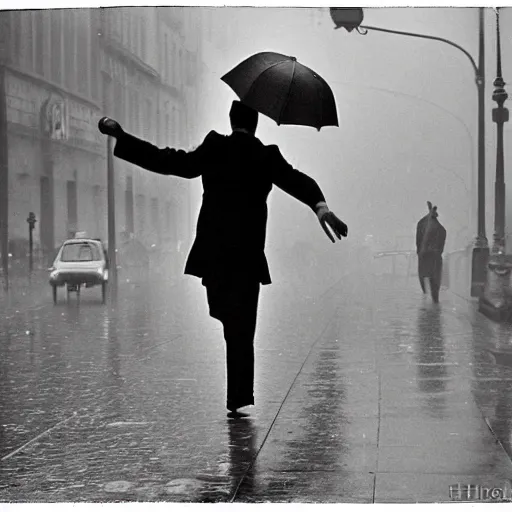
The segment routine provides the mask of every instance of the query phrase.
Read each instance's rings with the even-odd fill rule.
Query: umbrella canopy
[[[252,56],[242,62],[221,78],[229,85],[239,97],[242,102],[274,120],[277,124],[300,125],[310,126],[319,129],[324,126],[339,126],[334,96],[327,82],[314,71],[298,62],[295,57],[291,57],[272,52],[262,52]]]

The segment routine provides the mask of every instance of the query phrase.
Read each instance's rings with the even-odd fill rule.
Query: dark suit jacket
[[[118,157],[151,171],[165,175],[172,175],[189,179],[201,176],[204,190],[202,204],[198,220],[195,239],[186,264],[185,273],[208,279],[221,279],[241,272],[253,276],[262,284],[271,284],[269,269],[264,251],[266,234],[267,210],[267,197],[274,184],[313,209],[318,202],[325,200],[320,188],[313,179],[297,170],[287,163],[276,145],[265,146],[258,138],[241,132],[235,132],[227,136],[211,131],[199,147],[189,152],[168,148],[162,149],[128,134],[119,137],[113,154]]]

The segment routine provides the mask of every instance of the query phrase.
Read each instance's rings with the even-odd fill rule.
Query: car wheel
[[[53,295],[53,300],[54,304],[57,304],[57,286],[53,285],[52,287]]]

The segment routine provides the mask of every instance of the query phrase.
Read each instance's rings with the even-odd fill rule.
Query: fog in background
[[[340,128],[328,127],[318,132],[312,128],[280,126],[262,116],[258,134],[265,143],[277,143],[285,157],[296,167],[313,176],[324,190],[329,206],[349,225],[349,239],[332,248],[309,211],[280,192],[273,193],[270,203],[270,256],[283,243],[283,232],[289,232],[288,245],[298,239],[307,240],[318,250],[337,254],[342,266],[347,247],[363,242],[365,236],[372,235],[374,249],[414,249],[414,231],[417,220],[427,212],[426,200],[438,205],[440,220],[448,230],[447,251],[464,247],[476,236],[477,112],[477,92],[473,68],[462,52],[443,43],[370,31],[366,36],[335,29],[327,9],[285,8],[217,8],[218,30],[227,25],[237,27],[237,43],[217,60],[208,62],[212,70],[210,95],[219,99],[204,106],[212,128],[228,131],[227,112],[233,95],[220,80],[222,74],[252,53],[268,50],[291,55],[323,76],[332,87],[337,103]],[[368,8],[362,24],[404,31],[417,32],[450,39],[468,50],[478,63],[478,8]],[[495,126],[491,119],[493,82],[496,75],[495,14],[491,8],[486,10],[486,222],[488,240],[492,243],[494,215],[494,182],[496,157]],[[512,38],[507,36],[512,22],[511,9],[501,9],[503,75],[506,82],[509,76]],[[508,165],[512,139],[510,126],[505,126],[505,165],[507,182],[512,176]],[[512,230],[511,208],[507,208],[507,232]]]
[[[467,246],[476,237],[477,95],[474,72],[467,58],[461,52],[442,43],[370,31],[366,36],[335,29],[327,8],[163,7],[181,15],[191,10],[201,22],[191,25],[200,46],[204,73],[198,93],[197,115],[189,132],[193,134],[183,146],[187,149],[198,145],[211,129],[229,134],[228,110],[235,95],[219,78],[252,53],[271,51],[291,55],[320,74],[332,87],[337,104],[340,126],[324,128],[319,132],[307,127],[280,126],[261,115],[257,134],[265,144],[278,144],[284,156],[292,165],[315,178],[324,192],[329,206],[349,227],[349,238],[333,245],[322,231],[314,214],[306,207],[275,189],[269,199],[268,253],[274,280],[311,267],[332,267],[323,275],[328,282],[334,273],[347,269],[356,261],[357,247],[366,241],[374,250],[413,249],[415,224],[427,211],[426,200],[438,205],[441,221],[448,230],[447,251]],[[478,60],[478,8],[367,8],[363,24],[448,38],[463,46]],[[496,154],[495,127],[490,116],[495,103],[491,100],[496,67],[494,10],[487,8],[486,13],[486,178],[487,238],[492,242],[494,215],[494,183]],[[511,61],[512,53],[512,9],[504,8],[501,13],[503,75],[506,82],[512,74]],[[190,219],[193,225],[199,209],[201,197],[201,180],[196,180],[190,188]],[[510,182],[511,128],[505,125],[505,181]],[[512,209],[507,207],[507,232],[512,230]],[[162,146],[156,136],[147,139]],[[152,119],[142,119],[141,123],[152,123]]]

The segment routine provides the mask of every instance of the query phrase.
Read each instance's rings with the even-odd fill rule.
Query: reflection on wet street
[[[228,419],[225,412],[224,349],[220,324],[208,317],[203,288],[193,280],[172,286],[122,287],[117,301],[103,306],[93,294],[52,305],[51,300],[30,308],[8,310],[1,321],[0,462],[0,501],[28,502],[217,501],[352,502],[450,502],[449,486],[458,483],[497,486],[512,475],[512,368],[497,361],[488,348],[505,353],[510,341],[510,328],[496,326],[473,311],[471,305],[445,292],[436,306],[411,285],[382,276],[377,278],[348,276],[316,296],[299,297],[291,287],[274,285],[263,290],[256,341],[256,405],[247,418]]]
[[[434,416],[443,419],[446,413],[445,408],[445,396],[448,373],[446,363],[446,358],[444,346],[445,342],[442,329],[441,309],[432,305],[419,308],[417,330],[418,334],[417,347],[417,356],[418,386],[419,390],[424,392],[425,400],[425,410]]]

